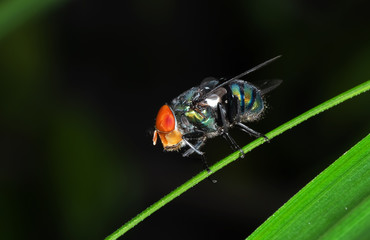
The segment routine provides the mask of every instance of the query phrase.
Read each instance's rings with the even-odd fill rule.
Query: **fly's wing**
[[[201,97],[199,100],[200,101],[201,101],[207,98],[216,92],[220,88],[235,80],[239,79],[250,73],[255,71],[259,69],[276,60],[282,56],[280,55],[279,55],[260,64],[238,75],[220,84],[219,84],[212,89]]]
[[[220,81],[217,79],[213,77],[208,77],[204,79],[201,83],[199,87],[200,88],[202,92],[207,93],[213,89],[218,85]]]
[[[268,93],[278,87],[282,82],[282,80],[278,79],[272,79],[268,80],[254,81],[252,84],[258,88],[260,91],[262,96]]]

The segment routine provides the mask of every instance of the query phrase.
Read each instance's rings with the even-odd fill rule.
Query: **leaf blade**
[[[324,239],[336,239],[337,236],[348,236],[363,232],[369,233],[369,229],[370,205],[369,201],[370,189],[370,135],[368,135],[331,165],[301,190],[285,204],[253,233],[247,238],[248,240],[261,239],[317,239],[321,237]],[[358,215],[351,215],[361,210],[366,210],[365,213]],[[355,225],[356,221],[362,225]]]

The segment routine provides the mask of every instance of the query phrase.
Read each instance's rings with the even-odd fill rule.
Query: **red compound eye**
[[[174,130],[175,128],[175,118],[169,106],[167,105],[163,105],[160,109],[157,116],[156,121],[156,129],[160,131],[161,132],[170,132]]]

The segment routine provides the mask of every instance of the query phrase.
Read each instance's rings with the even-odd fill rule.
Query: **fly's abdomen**
[[[230,122],[239,121],[252,121],[257,119],[263,111],[264,107],[264,103],[261,95],[259,90],[254,86],[245,81],[237,80],[232,82],[228,85],[229,89],[228,90],[228,94],[229,118]]]

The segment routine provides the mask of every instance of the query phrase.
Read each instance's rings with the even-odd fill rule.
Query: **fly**
[[[191,88],[172,100],[170,104],[166,104],[161,107],[157,115],[153,137],[153,145],[155,145],[159,136],[165,151],[176,151],[184,147],[189,147],[182,155],[185,157],[195,153],[201,156],[208,171],[210,171],[205,161],[204,154],[200,149],[205,144],[206,140],[220,135],[226,139],[234,151],[239,150],[242,155],[239,156],[244,157],[243,151],[229,133],[229,128],[236,127],[254,137],[263,137],[268,141],[266,136],[250,128],[243,123],[255,121],[260,119],[265,108],[264,95],[274,89],[281,84],[282,80],[266,80],[257,86],[240,78],[280,58],[279,55],[242,73],[228,80],[224,81],[215,78],[209,77],[203,80],[199,86]]]

